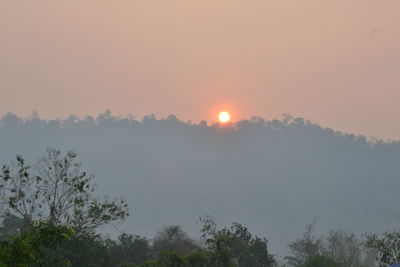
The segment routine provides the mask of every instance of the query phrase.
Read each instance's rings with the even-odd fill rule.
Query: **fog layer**
[[[120,228],[133,233],[151,235],[163,225],[180,224],[192,234],[200,227],[195,222],[200,215],[209,214],[215,217],[218,224],[227,225],[234,221],[240,222],[256,233],[267,237],[274,252],[282,251],[289,242],[300,236],[306,224],[316,220],[322,231],[340,228],[357,233],[386,230],[399,223],[395,214],[398,210],[398,191],[400,187],[400,142],[367,141],[365,137],[346,134],[323,128],[304,119],[285,116],[280,120],[267,120],[257,117],[227,125],[209,125],[205,122],[194,124],[182,122],[172,115],[164,119],[148,116],[139,121],[131,117],[115,117],[108,111],[95,118],[89,117],[82,119],[72,116],[64,120],[42,120],[36,113],[26,120],[9,113],[0,119],[0,163],[7,163],[17,154],[22,154],[32,163],[42,155],[47,147],[76,151],[83,166],[88,172],[96,175],[99,193],[115,197],[125,197],[131,208],[131,216]]]

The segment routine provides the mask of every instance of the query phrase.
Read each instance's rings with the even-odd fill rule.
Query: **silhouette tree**
[[[33,168],[26,164],[22,156],[17,156],[15,161],[3,166],[0,176],[0,190],[2,202],[7,212],[22,218],[26,225],[32,225],[38,221],[44,221],[52,225],[70,225],[74,227],[77,232],[92,232],[97,228],[103,225],[117,221],[122,220],[128,216],[128,207],[124,200],[116,201],[112,201],[108,200],[100,201],[94,196],[95,187],[93,182],[94,177],[81,170],[81,164],[76,161],[76,153],[71,151],[63,155],[59,150],[51,149],[47,149],[47,153]]]
[[[322,254],[323,248],[322,238],[318,238],[313,235],[313,230],[314,224],[308,225],[304,234],[302,238],[294,241],[289,246],[290,251],[292,255],[285,257],[286,261],[289,266],[298,267],[304,266],[305,263],[310,259]]]
[[[263,267],[274,266],[276,262],[268,250],[268,241],[266,238],[262,238],[255,236],[253,237],[246,227],[238,223],[233,223],[230,228],[226,227],[217,231],[215,221],[209,216],[205,216],[199,219],[203,224],[202,229],[202,233],[206,243],[206,249],[212,253],[213,263],[217,266],[232,266],[249,267],[254,266]]]
[[[163,251],[174,252],[180,255],[185,255],[195,251],[199,248],[199,247],[191,237],[189,237],[187,233],[182,230],[181,226],[172,225],[174,226],[169,226],[165,227],[160,231],[157,234],[154,238],[153,243],[153,248],[155,252],[159,253]]]

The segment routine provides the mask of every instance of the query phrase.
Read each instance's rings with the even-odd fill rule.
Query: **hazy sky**
[[[109,108],[116,114],[132,114],[139,117],[152,112],[162,117],[172,113],[184,120],[215,120],[215,111],[224,108],[231,110],[236,119],[259,115],[270,118],[287,112],[341,130],[383,137],[400,138],[400,127],[398,123],[400,86],[400,0],[215,0],[71,0],[65,1],[43,0],[0,0],[0,115],[10,111],[22,116],[28,116],[34,108],[45,118],[64,117],[72,113],[80,116],[97,114]]]

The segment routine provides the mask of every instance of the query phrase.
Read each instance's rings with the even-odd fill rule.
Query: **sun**
[[[224,123],[226,123],[230,121],[231,117],[229,112],[225,111],[221,111],[218,115],[218,118],[219,122]]]

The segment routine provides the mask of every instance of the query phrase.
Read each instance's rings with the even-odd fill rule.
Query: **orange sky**
[[[269,118],[279,118],[282,113],[303,117],[327,126],[346,131],[387,138],[400,138],[400,125],[397,119],[400,109],[400,74],[400,1],[392,0],[203,0],[73,0],[65,1],[43,0],[1,0],[0,6],[0,114],[10,111],[25,117],[35,109],[45,118],[64,117],[72,113],[80,116],[97,114],[109,108],[117,115],[133,114],[138,117],[154,112],[159,117],[174,114],[185,121],[216,120],[216,109],[230,109],[235,120],[257,115]]]

